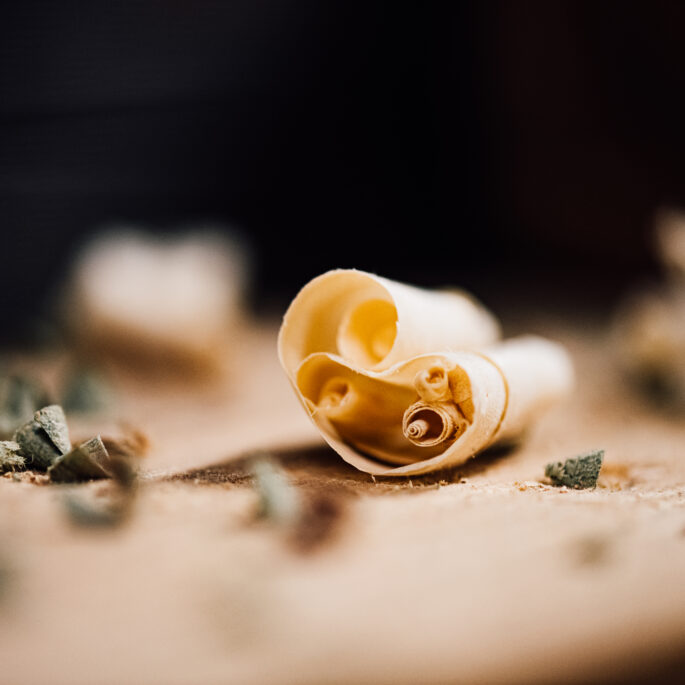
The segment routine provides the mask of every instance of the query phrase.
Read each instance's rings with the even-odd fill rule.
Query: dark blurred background
[[[488,296],[518,288],[582,302],[609,302],[631,282],[654,271],[649,231],[655,209],[663,203],[685,203],[685,2],[373,2],[277,0],[140,0],[60,2],[25,0],[4,4],[0,21],[0,224],[2,232],[1,300],[4,314],[0,337],[6,338],[48,305],[76,247],[99,226],[113,221],[145,224],[158,231],[193,222],[219,221],[242,229],[256,257],[254,303],[263,309],[280,307],[313,275],[336,266],[357,267],[429,285],[456,283]]]

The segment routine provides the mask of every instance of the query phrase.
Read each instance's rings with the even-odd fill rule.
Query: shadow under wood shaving
[[[236,458],[165,477],[164,481],[189,482],[196,484],[252,486],[252,463],[257,458],[267,456],[277,462],[286,473],[294,485],[314,487],[345,486],[374,485],[370,477],[346,464],[334,451],[327,447],[306,445],[301,447],[257,452],[250,451]]]
[[[331,448],[321,445],[306,445],[302,447],[268,451],[268,456],[276,461],[287,474],[293,485],[310,489],[334,487],[351,492],[382,493],[402,491],[420,491],[427,488],[435,488],[462,480],[485,472],[511,453],[511,448],[492,448],[461,465],[419,476],[403,477],[372,476],[356,469],[345,462]],[[199,485],[221,485],[252,486],[252,462],[256,457],[265,456],[264,452],[250,452],[237,457],[205,467],[163,477],[164,482],[189,482]]]

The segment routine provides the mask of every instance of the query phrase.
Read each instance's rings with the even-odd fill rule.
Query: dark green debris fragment
[[[80,527],[97,529],[114,528],[126,522],[132,516],[137,488],[137,473],[130,460],[122,457],[110,457],[108,468],[112,481],[112,488],[106,497],[93,497],[93,493],[87,494],[72,492],[67,492],[63,499],[65,512],[71,524]]]
[[[299,553],[309,553],[328,541],[340,527],[345,512],[344,501],[334,493],[302,490],[290,482],[286,473],[277,462],[263,455],[252,463],[253,486],[259,497],[259,505],[257,516],[280,528],[289,544]]]
[[[63,392],[62,405],[67,412],[82,413],[95,413],[109,408],[112,404],[112,392],[105,380],[98,373],[88,370],[78,369],[69,376]]]
[[[110,528],[118,526],[126,520],[130,513],[130,506],[128,500],[116,503],[108,501],[102,502],[96,502],[89,498],[84,498],[74,494],[68,494],[63,499],[65,510],[69,521],[76,526],[90,528]]]
[[[256,460],[252,466],[254,487],[259,497],[258,516],[282,524],[288,524],[294,522],[300,514],[300,503],[297,490],[290,484],[284,471],[270,459],[265,456]]]
[[[48,469],[48,473],[52,482],[76,482],[110,477],[110,473],[107,467],[109,455],[99,435],[83,443],[66,454],[57,458]]]
[[[109,475],[119,488],[121,492],[131,494],[136,490],[137,484],[138,474],[133,462],[128,456],[114,455],[110,453],[108,462],[106,467]]]
[[[25,458],[21,455],[19,444],[13,441],[0,441],[0,474],[9,471],[23,470],[25,467]]]
[[[604,456],[604,449],[599,449],[577,457],[568,459],[564,462],[557,462],[546,464],[545,475],[557,486],[564,486],[577,489],[594,488],[597,482]]]
[[[20,445],[21,454],[26,458],[27,466],[36,470],[45,471],[61,453],[53,443],[38,422],[32,420],[17,430],[14,436],[14,441]]]
[[[41,426],[52,442],[61,454],[65,454],[72,449],[66,418],[62,407],[58,405],[50,405],[41,409],[35,413],[34,420]]]
[[[38,408],[47,404],[47,393],[38,383],[26,377],[18,375],[0,376],[0,439],[9,439],[21,425],[32,419],[34,413]]]
[[[17,430],[13,440],[19,444],[22,455],[26,458],[28,466],[37,470],[47,470],[59,456],[70,451],[71,447],[68,434],[68,430],[64,413],[59,405],[51,405],[36,412],[33,419],[26,423]]]

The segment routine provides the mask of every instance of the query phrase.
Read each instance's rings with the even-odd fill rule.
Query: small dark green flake
[[[34,416],[34,420],[41,426],[52,442],[62,455],[70,451],[72,447],[65,415],[61,405],[50,405],[37,411]]]
[[[253,475],[253,485],[259,497],[258,516],[280,524],[288,524],[294,522],[300,514],[300,503],[297,491],[289,482],[286,474],[275,462],[265,457],[256,460],[252,465]]]
[[[68,492],[63,499],[66,514],[70,522],[76,526],[97,529],[114,528],[126,522],[132,516],[137,488],[137,473],[128,459],[119,457],[110,457],[107,465],[108,475],[113,479],[113,488],[105,499],[73,492]]]
[[[70,451],[71,447],[68,434],[68,430],[64,413],[59,405],[51,405],[36,412],[33,419],[26,423],[17,430],[13,440],[19,444],[22,455],[26,458],[28,466],[37,470],[45,470],[60,456]]]
[[[592,488],[596,487],[604,455],[604,449],[599,449],[577,457],[568,459],[564,462],[557,462],[546,464],[545,474],[551,480],[554,485],[578,489]]]
[[[64,497],[63,502],[68,519],[74,526],[97,529],[113,528],[123,523],[130,513],[130,507],[128,503],[96,502],[70,493]]]
[[[48,469],[48,473],[52,482],[76,482],[110,477],[110,473],[107,467],[109,456],[99,435],[83,443],[66,454],[58,457]]]
[[[26,377],[17,374],[13,375],[0,376],[0,439],[10,438],[19,427],[31,419],[36,409],[47,404],[45,390],[37,383]]]
[[[33,469],[45,471],[61,453],[53,443],[40,425],[34,419],[25,424],[17,430],[14,436],[14,441],[20,445],[21,453],[25,456],[28,466]]]
[[[67,412],[84,413],[95,413],[108,409],[112,404],[112,391],[104,379],[94,371],[79,369],[72,373],[68,379],[63,392],[62,404]]]

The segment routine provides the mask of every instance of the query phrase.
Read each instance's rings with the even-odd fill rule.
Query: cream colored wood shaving
[[[65,315],[75,341],[96,355],[115,356],[119,359],[145,359],[142,368],[158,367],[167,369],[170,363],[218,372],[225,364],[242,319],[242,304],[247,272],[247,260],[241,244],[219,232],[202,231],[159,237],[130,229],[123,228],[104,233],[85,246],[75,265],[67,293]]]
[[[286,314],[279,338],[279,357],[297,395],[325,440],[349,463],[366,472],[382,475],[413,475],[456,465],[492,444],[518,438],[539,413],[569,391],[574,378],[570,360],[560,345],[532,336],[492,345],[500,330],[492,315],[467,295],[456,293],[437,293],[414,288],[358,271],[333,271],[313,280],[301,291]]]
[[[312,352],[337,353],[361,368],[380,370],[419,354],[433,350],[456,350],[490,344],[500,338],[499,324],[493,315],[467,293],[460,291],[430,291],[395,282],[366,272],[354,270],[332,270],[314,279],[301,290],[286,312],[279,337],[279,354],[288,374]]]

